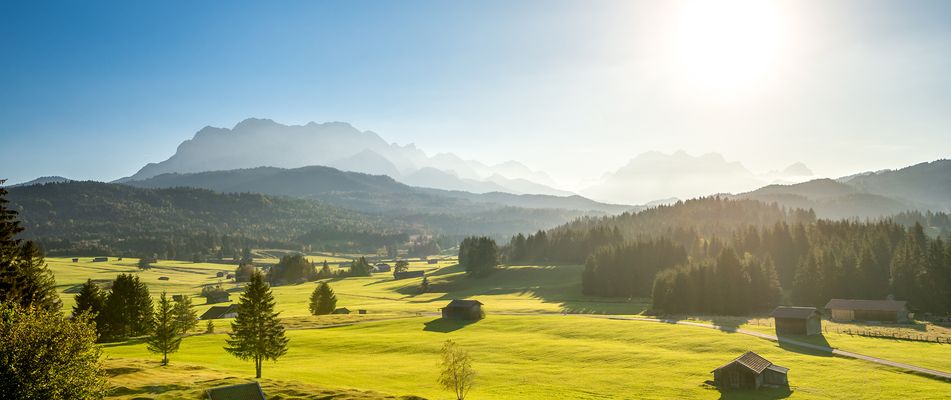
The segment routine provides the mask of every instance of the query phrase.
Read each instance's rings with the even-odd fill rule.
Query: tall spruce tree
[[[89,315],[89,320],[96,323],[96,329],[97,333],[105,325],[104,320],[103,310],[105,306],[106,294],[101,288],[90,279],[87,279],[87,282],[83,284],[75,297],[75,304],[72,311],[73,318],[78,317],[84,313]]]
[[[52,274],[46,266],[42,252],[32,241],[23,242],[16,237],[23,229],[16,217],[17,212],[7,207],[8,201],[5,197],[8,192],[0,186],[0,302],[6,301],[13,302],[25,307],[39,307],[52,311],[59,311],[62,306],[55,289],[55,282]],[[0,185],[5,181],[0,180]]]
[[[285,336],[283,324],[278,318],[279,313],[274,311],[275,302],[272,292],[263,275],[258,272],[254,272],[240,299],[237,315],[232,325],[232,330],[227,341],[226,351],[243,360],[254,360],[257,379],[261,377],[262,361],[267,360],[276,360],[286,353],[288,340]]]
[[[337,299],[333,291],[326,282],[320,282],[312,293],[309,306],[310,310],[313,315],[324,315],[332,313],[336,309]]]
[[[150,332],[152,324],[152,301],[147,287],[137,276],[130,274],[119,274],[113,282],[111,290],[106,299],[103,311],[103,321],[105,325],[99,330],[104,339],[112,340],[144,335]]]
[[[164,291],[160,297],[159,303],[154,314],[153,329],[147,340],[147,348],[150,352],[163,354],[162,365],[168,365],[168,354],[176,352],[179,348],[182,339],[178,333],[179,329],[174,317],[173,310],[173,304],[167,297]]]
[[[189,296],[185,295],[181,295],[175,302],[173,309],[173,316],[176,325],[182,335],[186,334],[189,330],[195,329],[198,325],[198,316],[196,312]]]

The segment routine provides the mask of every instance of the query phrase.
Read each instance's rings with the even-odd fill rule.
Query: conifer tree
[[[257,379],[261,377],[262,361],[267,360],[276,360],[286,353],[288,340],[285,336],[283,325],[278,318],[279,313],[274,311],[275,302],[272,292],[263,275],[259,272],[254,272],[239,301],[237,316],[232,324],[232,331],[229,336],[225,350],[242,360],[254,360]]]
[[[54,278],[45,263],[42,252],[32,241],[23,242],[16,237],[23,229],[16,217],[17,212],[7,207],[6,190],[0,187],[0,302],[5,301],[13,302],[25,307],[39,307],[52,311],[60,311],[61,303],[56,292]],[[5,181],[0,180],[0,185]]]
[[[103,310],[103,321],[105,326],[100,328],[100,334],[106,338],[111,340],[143,335],[149,333],[152,325],[152,301],[147,287],[137,276],[130,274],[119,274],[113,282],[111,290],[107,296]]]
[[[175,301],[173,312],[173,316],[176,324],[182,335],[186,334],[189,330],[196,328],[198,324],[198,316],[196,312],[189,296],[185,295],[181,295],[179,299]]]
[[[87,279],[86,283],[82,285],[79,292],[75,297],[75,304],[72,312],[73,318],[85,313],[89,314],[91,319],[97,323],[97,330],[102,326],[102,312],[105,305],[105,293],[91,279]]]
[[[154,314],[153,329],[151,334],[147,340],[147,348],[150,352],[163,354],[162,365],[168,365],[168,354],[176,352],[179,348],[182,339],[178,333],[179,329],[175,320],[173,312],[173,304],[166,296],[164,291],[160,297],[159,303]]]
[[[312,293],[309,306],[310,310],[313,315],[324,315],[332,313],[336,308],[337,299],[333,291],[326,282],[320,282]]]

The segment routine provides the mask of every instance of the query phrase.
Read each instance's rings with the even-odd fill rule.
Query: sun
[[[695,93],[716,98],[732,98],[758,89],[771,83],[777,69],[781,68],[781,61],[789,41],[784,11],[777,2],[762,0],[728,0],[724,1],[696,1],[682,3],[675,13],[670,45],[674,72],[677,80]]]

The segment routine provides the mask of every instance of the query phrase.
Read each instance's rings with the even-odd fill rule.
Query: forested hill
[[[407,214],[396,216],[358,212],[312,200],[248,193],[223,194],[204,189],[186,188],[151,189],[95,182],[70,182],[10,188],[8,197],[33,239],[37,239],[50,254],[158,254],[163,258],[190,259],[194,254],[214,255],[220,251],[230,256],[229,252],[244,246],[297,249],[308,246],[316,250],[350,250],[373,251],[383,246],[404,246],[411,235],[446,236],[446,240],[468,234],[507,236],[529,227],[535,229],[553,226],[583,215],[581,211],[554,210],[501,207],[459,215],[439,214]]]
[[[245,245],[269,245],[287,247],[296,242],[296,238],[314,229],[350,233],[363,232],[390,233],[409,232],[409,226],[395,221],[341,209],[312,201],[278,198],[257,194],[221,194],[202,189],[180,188],[157,190],[94,182],[72,182],[11,188],[8,195],[12,207],[17,210],[29,236],[39,240],[51,253],[75,251],[82,252],[149,252],[163,254],[168,258],[190,257],[191,253],[208,251],[223,241],[238,249]]]
[[[345,171],[323,166],[310,166],[290,169],[267,167],[181,174],[177,173],[163,174],[145,180],[127,180],[122,182],[131,186],[153,188],[188,187],[202,188],[224,193],[247,192],[315,199],[331,204],[360,211],[406,214],[466,214],[507,207],[574,210],[612,214],[630,210],[630,206],[600,203],[580,196],[522,195],[495,192],[482,194],[407,186],[385,175],[375,175]]]

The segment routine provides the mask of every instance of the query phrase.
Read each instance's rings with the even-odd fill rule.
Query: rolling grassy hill
[[[654,398],[783,398],[786,393],[765,391],[754,394],[721,393],[703,383],[711,377],[710,371],[747,350],[754,350],[780,365],[790,367],[791,399],[861,398],[942,398],[949,384],[871,363],[814,353],[739,334],[677,325],[595,318],[560,313],[639,314],[649,306],[645,300],[586,297],[580,291],[580,266],[513,266],[482,279],[469,279],[450,259],[434,265],[414,260],[409,267],[426,271],[431,281],[431,293],[418,293],[419,279],[393,281],[391,274],[329,280],[338,297],[338,306],[369,311],[366,315],[309,316],[305,301],[315,286],[311,283],[273,287],[278,308],[289,328],[290,350],[279,362],[265,364],[263,384],[267,392],[286,398],[338,398],[371,399],[413,395],[436,399],[448,397],[435,383],[441,342],[451,337],[472,352],[479,377],[470,398],[527,399],[572,398],[593,399]],[[104,345],[115,398],[194,398],[203,388],[253,377],[253,367],[226,354],[222,349],[229,320],[216,320],[217,333],[188,336],[168,367],[158,366],[159,357],[148,353],[140,340]],[[72,305],[69,289],[89,278],[108,280],[120,271],[139,274],[156,297],[160,290],[197,295],[202,284],[215,283],[222,265],[161,261],[151,271],[136,271],[134,259],[97,263],[53,258],[49,260],[65,303]],[[824,338],[834,347],[942,370],[951,370],[951,346],[829,334]],[[475,298],[486,304],[487,319],[471,324],[447,323],[438,319],[435,312],[452,298]],[[746,324],[745,319],[733,319],[730,325],[767,331],[767,327]],[[224,284],[229,290],[241,291],[236,284]],[[209,306],[199,304],[199,313]]]

